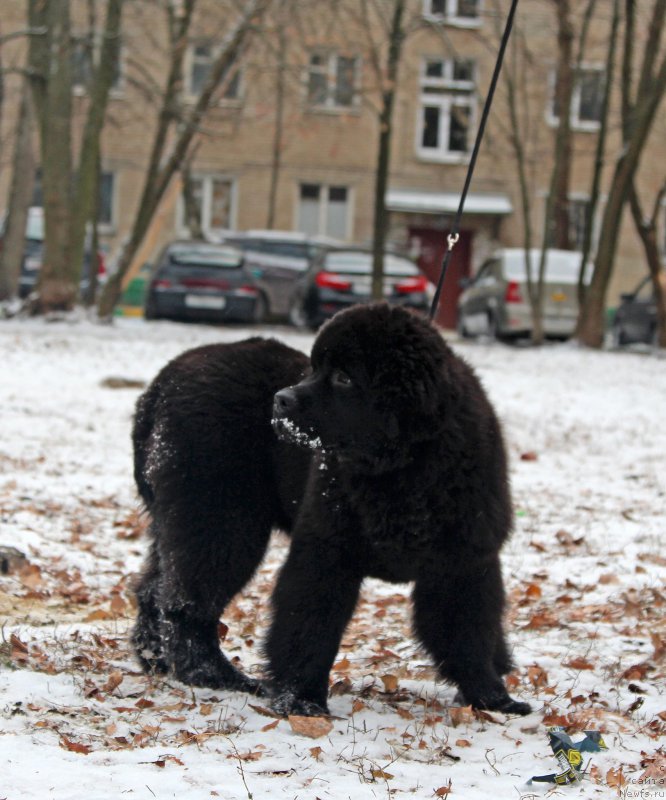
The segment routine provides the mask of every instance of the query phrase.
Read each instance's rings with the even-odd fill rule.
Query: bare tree
[[[85,232],[94,210],[99,154],[99,140],[105,116],[108,98],[117,62],[123,0],[108,0],[105,26],[99,61],[94,69],[89,86],[88,109],[78,163],[74,161],[72,143],[72,35],[69,0],[28,0],[28,15],[31,32],[29,39],[29,71],[39,131],[45,226],[44,255],[34,310],[70,309],[76,300],[83,257]]]
[[[600,112],[600,127],[596,143],[594,164],[587,218],[583,239],[581,264],[578,281],[578,299],[579,307],[583,306],[585,298],[587,267],[592,247],[595,220],[600,197],[600,188],[605,156],[606,143],[609,124],[610,101],[614,78],[618,32],[620,17],[620,0],[613,0],[613,12],[606,60],[604,89]]]
[[[34,123],[29,84],[24,80],[22,90],[12,163],[12,174],[0,261],[0,300],[5,300],[17,295],[20,271],[25,247],[26,224],[34,187],[35,161],[33,149],[33,137]]]
[[[648,265],[656,303],[657,317],[657,337],[656,342],[659,348],[666,348],[666,292],[664,284],[664,271],[657,239],[658,225],[658,215],[662,208],[663,201],[666,196],[666,181],[665,179],[655,198],[650,216],[645,216],[642,207],[635,185],[632,183],[630,194],[630,206],[635,225],[642,242]]]
[[[123,279],[128,271],[173,176],[180,169],[200,131],[200,127],[218,91],[228,77],[230,67],[239,56],[271,0],[248,0],[244,4],[239,18],[227,36],[210,68],[205,84],[189,113],[181,115],[178,100],[182,79],[183,63],[196,0],[185,0],[177,5],[171,3],[166,7],[169,18],[169,43],[170,55],[168,73],[143,189],[129,238],[120,255],[116,271],[106,283],[98,305],[98,313],[101,318],[109,318],[120,294]],[[167,145],[171,136],[175,140],[168,151]]]
[[[45,229],[44,257],[39,280],[41,310],[71,307],[75,302],[80,265],[73,265],[69,240],[72,172],[71,133],[70,129],[72,105],[70,9],[68,0],[28,0],[29,22],[33,32],[29,40],[29,68],[37,119],[39,128]]]
[[[406,32],[403,21],[405,13],[405,0],[393,0],[390,16],[390,26],[388,30],[388,44],[385,69],[382,69],[377,58],[373,62],[381,89],[381,104],[379,114],[379,134],[375,175],[373,233],[372,296],[375,300],[383,299],[383,267],[389,218],[386,202],[390,164],[391,143],[393,128],[393,111],[398,80],[398,73],[401,57],[402,47]]]
[[[621,221],[625,204],[629,200],[633,182],[659,107],[666,92],[666,56],[661,49],[666,11],[666,0],[655,0],[648,24],[647,35],[642,47],[643,55],[638,81],[634,82],[634,46],[636,34],[636,0],[627,0],[625,7],[625,29],[622,70],[622,123],[623,145],[615,162],[614,171],[602,220],[594,271],[578,320],[577,337],[586,346],[600,348],[604,338],[606,294],[613,271]]]

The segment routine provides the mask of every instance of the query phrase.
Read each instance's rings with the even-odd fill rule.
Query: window
[[[72,41],[71,57],[72,85],[74,91],[81,94],[87,92],[93,77],[94,70],[97,65],[95,59],[99,59],[99,37],[79,37]],[[122,49],[116,62],[110,91],[118,92],[122,90],[122,68]]]
[[[225,230],[233,228],[234,224],[235,189],[234,183],[231,179],[217,176],[192,176],[192,187],[194,200],[199,210],[201,228],[205,232],[213,230]],[[179,212],[180,228],[185,231],[187,227],[184,203],[181,199]]]
[[[357,103],[356,87],[357,83],[358,58],[344,56],[333,53],[311,53],[309,63],[307,89],[307,99],[308,105],[321,108],[340,109],[350,108]]]
[[[572,127],[579,130],[597,130],[601,120],[602,105],[605,82],[604,71],[600,68],[592,68],[588,67],[580,70],[575,80],[571,101],[570,120]],[[556,125],[559,119],[559,108],[555,94],[556,74],[551,73],[551,105],[549,115],[549,120],[552,125]]]
[[[424,0],[424,16],[438,20],[458,25],[477,26],[480,22],[481,0]]]
[[[347,187],[341,186],[331,186],[319,184],[304,183],[300,185],[297,227],[299,231],[311,235],[324,235],[341,239],[347,239],[349,232],[349,191]]]
[[[471,132],[476,110],[475,80],[476,66],[474,61],[467,59],[424,59],[422,66],[420,85],[421,92],[417,130],[417,153],[428,160],[457,161],[465,159],[471,148]]]
[[[189,64],[187,90],[190,96],[199,96],[208,78],[212,64],[219,53],[218,49],[212,43],[201,42],[191,47]],[[241,70],[232,65],[222,79],[223,88],[221,97],[223,101],[235,101],[240,99],[241,93]]]

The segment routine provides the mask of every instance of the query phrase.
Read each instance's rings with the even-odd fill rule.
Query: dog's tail
[[[154,427],[156,407],[161,394],[158,382],[155,382],[142,394],[137,402],[133,423],[132,434],[134,465],[134,477],[138,492],[144,503],[149,510],[154,500],[154,492],[147,475],[147,462],[149,450],[149,440]]]

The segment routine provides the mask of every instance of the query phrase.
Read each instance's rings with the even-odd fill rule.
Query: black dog
[[[449,349],[433,326],[405,310],[382,305],[355,307],[337,316],[322,329],[313,347],[310,373],[306,357],[274,341],[251,340],[234,345],[214,345],[187,352],[166,366],[139,402],[134,431],[136,481],[152,516],[153,544],[138,593],[139,617],[134,634],[134,645],[145,669],[168,670],[189,684],[254,690],[255,683],[235,670],[219,651],[216,630],[220,613],[261,561],[272,526],[291,531],[294,538],[273,597],[274,616],[265,648],[277,712],[325,714],[329,672],[365,576],[413,583],[415,630],[443,676],[458,686],[467,704],[525,715],[530,706],[510,698],[500,677],[512,668],[501,624],[504,595],[498,553],[512,526],[504,447],[498,421],[473,371]],[[273,392],[298,382],[274,395],[273,426],[281,439],[272,435],[270,423]]]

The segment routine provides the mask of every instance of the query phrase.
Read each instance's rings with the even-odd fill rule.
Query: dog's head
[[[322,328],[313,346],[311,358],[312,371],[304,380],[275,394],[273,422],[276,431],[282,437],[313,448],[328,451],[340,460],[355,465],[358,469],[375,471],[397,466],[409,460],[412,443],[437,435],[442,401],[442,382],[445,378],[448,349],[434,326],[411,312],[382,303],[355,307],[338,314]]]

